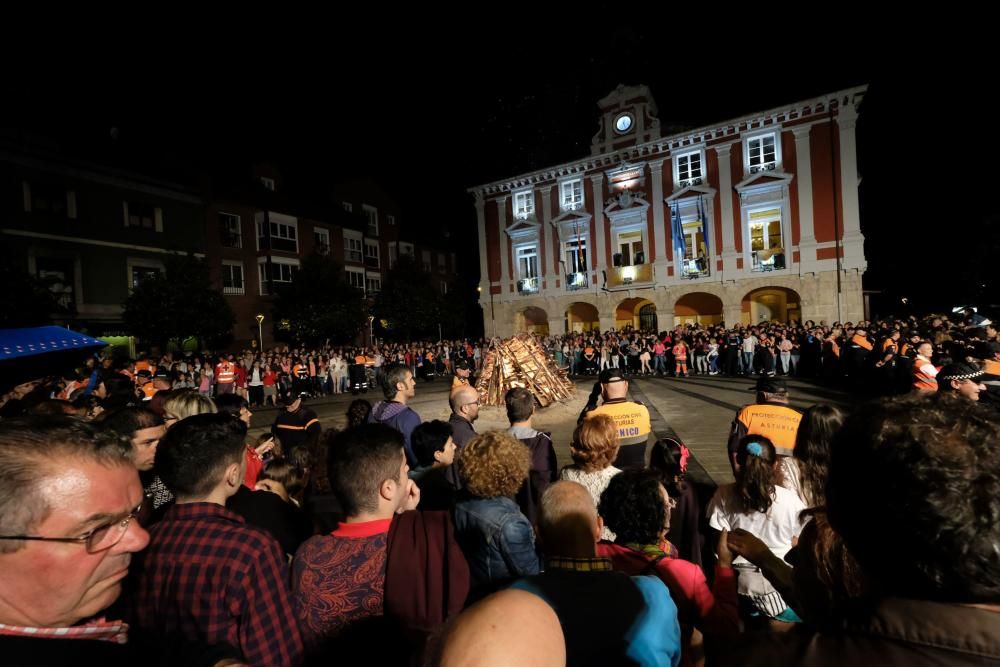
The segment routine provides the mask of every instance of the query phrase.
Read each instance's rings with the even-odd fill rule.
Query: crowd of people
[[[597,374],[596,389],[573,434],[568,465],[558,466],[551,435],[532,426],[537,404],[529,390],[515,387],[504,396],[509,428],[478,433],[479,395],[469,378],[482,362],[482,345],[461,343],[235,354],[148,358],[125,364],[97,358],[65,377],[18,385],[0,401],[0,638],[6,664],[300,665],[309,664],[557,665],[836,664],[991,664],[1000,662],[1000,425],[985,396],[1000,353],[993,325],[931,319],[825,327],[810,323],[737,328],[686,326],[665,333],[611,332],[548,337],[544,343],[577,371]],[[754,374],[757,400],[735,414],[727,445],[735,481],[702,498],[686,476],[690,453],[678,438],[653,432],[646,408],[628,399],[629,380],[645,372]],[[820,403],[802,413],[790,407],[782,373],[868,382],[881,377],[883,398],[848,411]],[[315,394],[348,390],[333,369],[346,359],[369,370],[382,400],[355,399],[348,408],[346,429],[327,428],[307,404]],[[423,420],[412,406],[420,384],[443,372],[451,377],[448,421]],[[271,402],[280,405],[267,435],[249,437],[251,410]],[[673,353],[673,369],[655,360]],[[723,351],[708,359],[710,339]]]

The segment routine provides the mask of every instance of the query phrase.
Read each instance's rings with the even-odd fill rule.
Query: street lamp
[[[262,327],[262,323],[266,317],[262,314],[257,314],[255,318],[258,324],[259,339],[260,345],[261,354],[263,354]]]
[[[373,329],[373,322],[374,318],[373,314],[368,316],[369,326],[369,346],[374,346]]]

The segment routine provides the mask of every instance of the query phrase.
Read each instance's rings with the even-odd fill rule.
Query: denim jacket
[[[455,506],[455,521],[457,537],[469,565],[473,591],[483,595],[498,589],[512,579],[539,573],[540,563],[535,547],[533,528],[514,501],[507,497],[481,498],[465,494]]]

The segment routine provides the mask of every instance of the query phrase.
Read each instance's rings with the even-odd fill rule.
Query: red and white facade
[[[662,137],[655,105],[646,86],[620,87],[598,103],[602,114],[591,157],[471,188],[477,212],[482,280],[480,288],[486,335],[508,335],[520,331],[562,333],[568,330],[610,329],[626,326],[665,329],[686,322],[756,323],[765,320],[855,321],[863,317],[861,277],[866,268],[859,214],[855,128],[866,85],[677,134]]]

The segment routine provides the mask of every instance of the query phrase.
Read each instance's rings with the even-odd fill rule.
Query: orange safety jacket
[[[235,380],[235,366],[228,361],[218,364],[215,369],[216,381],[217,384],[232,384]]]
[[[918,354],[914,360],[913,369],[913,388],[920,391],[937,391],[938,387],[938,383],[936,377],[939,368],[933,366],[930,360]]]

